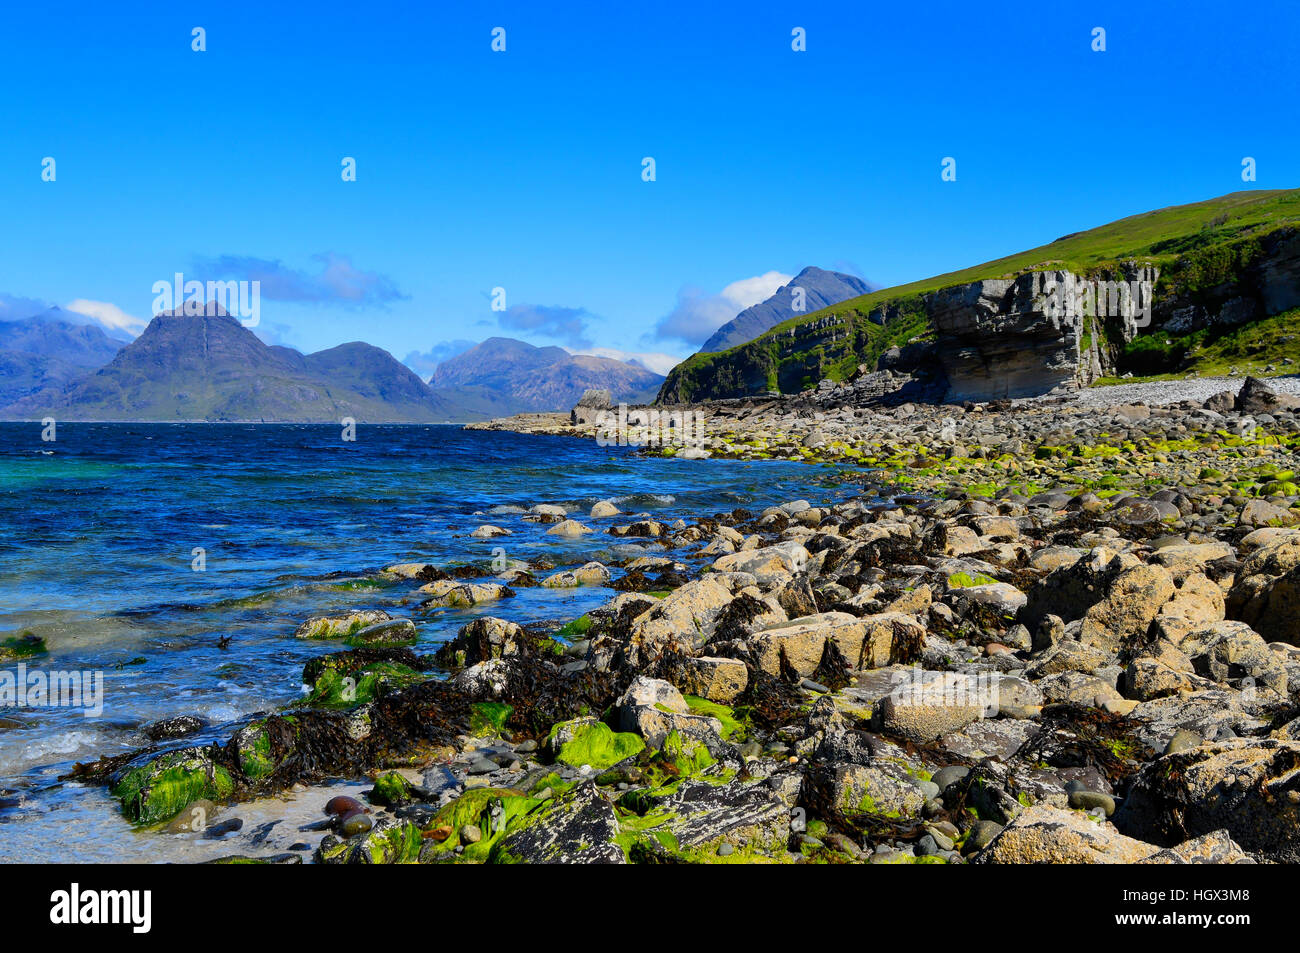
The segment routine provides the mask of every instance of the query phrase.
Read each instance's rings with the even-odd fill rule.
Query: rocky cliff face
[[[1099,342],[1130,341],[1150,321],[1152,294],[1159,270],[1127,265],[1115,281],[1090,280],[1062,270],[1035,271],[1010,279],[990,279],[941,290],[925,297],[926,312],[935,331],[935,353],[949,380],[948,401],[985,400],[1039,395],[1060,387],[1086,386],[1112,368],[1112,353]]]

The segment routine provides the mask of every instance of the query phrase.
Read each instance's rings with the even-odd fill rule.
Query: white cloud
[[[737,313],[772,296],[781,287],[790,281],[795,277],[772,270],[762,275],[735,281],[725,287],[721,293],[722,297],[734,303],[737,307]]]
[[[670,369],[682,361],[681,357],[659,352],[632,352],[606,347],[594,347],[582,350],[566,348],[571,354],[597,356],[625,362],[633,362],[657,374],[666,375]]]
[[[657,323],[654,334],[657,339],[675,338],[696,346],[703,343],[720,327],[735,318],[741,311],[770,297],[794,277],[773,270],[763,274],[729,283],[719,294],[708,294],[697,288],[685,287],[679,291],[677,303],[673,310]]]
[[[128,314],[112,303],[81,299],[77,299],[65,305],[64,309],[90,318],[109,330],[122,332],[133,337],[139,335],[147,325],[146,321]]]

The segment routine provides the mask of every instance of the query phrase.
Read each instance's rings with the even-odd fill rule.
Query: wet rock
[[[207,748],[185,748],[161,754],[145,753],[115,771],[110,778],[110,793],[119,800],[125,816],[134,823],[149,824],[169,819],[196,800],[224,801],[234,792],[234,781],[228,769],[214,759],[212,750]]]
[[[549,757],[561,763],[577,767],[585,765],[595,769],[604,769],[636,755],[645,748],[645,742],[640,735],[632,732],[614,732],[609,726],[593,717],[589,716],[557,723],[550,731],[543,745]]]
[[[410,822],[393,818],[383,818],[374,823],[370,829],[345,838],[328,835],[322,841],[316,852],[315,859],[318,864],[383,864],[412,863],[418,858],[422,844],[420,827]],[[350,815],[350,817],[368,817],[365,815]]]
[[[608,586],[611,579],[611,573],[605,566],[598,562],[592,561],[577,569],[558,572],[548,577],[541,582],[542,586],[548,588],[571,588],[583,586]]]
[[[446,607],[467,608],[486,602],[515,597],[515,593],[506,586],[498,583],[485,583],[481,584],[461,583],[451,580],[443,580],[421,586],[418,592],[428,596],[421,604],[423,608]]]
[[[455,639],[438,648],[434,656],[440,666],[459,668],[485,661],[516,655],[521,652],[526,641],[525,631],[517,623],[492,616],[482,616],[461,627]]]
[[[351,837],[368,832],[374,828],[374,819],[367,813],[363,811],[350,811],[337,818],[336,828],[343,837]]]
[[[200,832],[204,831],[217,815],[219,809],[212,801],[200,798],[186,805],[168,824],[166,830],[171,833],[179,833]]]
[[[359,629],[347,637],[348,644],[355,646],[378,645],[392,645],[396,646],[411,645],[417,640],[418,631],[413,623],[408,619],[397,619],[389,621],[382,622]]]
[[[1068,804],[1071,809],[1086,811],[1101,809],[1108,818],[1115,813],[1116,807],[1114,799],[1105,793],[1083,790],[1074,790],[1068,794]]]
[[[570,519],[566,519],[553,525],[546,531],[548,535],[559,536],[569,538],[575,538],[595,532],[590,528],[577,521]]]
[[[562,797],[547,803],[525,817],[517,827],[496,843],[491,852],[491,861],[496,863],[569,864],[621,864],[627,861],[617,842],[619,826],[612,806],[602,798],[593,782],[583,782]]]
[[[356,799],[349,796],[340,795],[330,799],[325,806],[324,811],[327,815],[338,817],[351,812],[364,810],[364,805]]]
[[[198,716],[190,715],[183,715],[161,720],[144,726],[141,730],[150,741],[159,741],[184,737],[202,730],[207,727],[207,722]]]
[[[394,618],[382,610],[359,610],[338,615],[312,617],[301,624],[295,632],[295,637],[310,639],[345,638],[373,625],[390,621]]]

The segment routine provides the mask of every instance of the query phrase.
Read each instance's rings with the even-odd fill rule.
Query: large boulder
[[[456,637],[443,645],[435,653],[435,660],[444,667],[460,668],[489,660],[520,654],[526,647],[526,633],[517,623],[492,616],[482,616],[461,627]]]
[[[748,687],[748,667],[739,659],[705,656],[687,658],[674,674],[675,683],[682,692],[704,698],[710,701],[723,704],[732,704]]]
[[[782,581],[789,575],[802,571],[807,566],[810,555],[803,545],[794,540],[771,546],[724,555],[714,562],[714,568],[721,572],[743,572],[754,576],[758,583],[765,586]]]
[[[822,661],[828,640],[832,642],[852,669],[869,669],[915,658],[925,635],[925,627],[915,617],[904,613],[890,612],[858,617],[842,612],[827,612],[793,620],[757,632],[749,638],[748,643],[758,667],[770,674],[780,674],[780,659],[782,652],[797,674],[811,676]]]
[[[499,583],[461,583],[454,580],[440,580],[420,587],[417,592],[427,597],[420,605],[425,608],[443,607],[466,608],[485,602],[515,597],[514,591]]]
[[[664,680],[638,676],[615,704],[613,714],[616,726],[620,731],[634,732],[642,737],[651,748],[662,748],[669,734],[675,731],[683,738],[704,743],[708,746],[716,745],[720,740],[723,727],[719,719],[693,713],[676,687]]]
[[[719,615],[733,601],[733,594],[726,586],[706,576],[676,589],[633,620],[626,648],[626,660],[629,664],[638,665],[652,660],[669,648],[678,648],[689,654],[704,645],[713,634]]]
[[[1165,567],[1140,563],[1132,554],[1119,554],[1099,547],[1070,565],[1056,569],[1030,588],[1026,604],[1020,612],[1019,619],[1033,632],[1049,614],[1066,621],[1083,620],[1078,640],[1114,652],[1125,642],[1145,635],[1162,607],[1176,593],[1173,577]]]
[[[1186,841],[1167,850],[1123,834],[1109,823],[1096,820],[1082,812],[1037,805],[1026,810],[1004,827],[972,861],[979,864],[1042,864],[1214,863],[1235,863],[1247,859],[1244,853],[1222,830]]]
[[[385,611],[376,609],[350,611],[336,615],[311,617],[298,626],[294,633],[296,638],[313,639],[346,638],[368,627],[392,620],[392,616]]]
[[[1300,646],[1300,564],[1294,564],[1296,554],[1300,553],[1300,545],[1288,539],[1262,548],[1247,558],[1242,571],[1227,600],[1228,617],[1245,622],[1270,641],[1278,641]],[[1294,566],[1279,575],[1270,574],[1266,569]]]
[[[671,795],[656,799],[647,819],[663,818],[662,823],[653,826],[642,823],[642,834],[652,837],[668,833],[679,849],[697,854],[714,853],[726,843],[734,857],[779,856],[784,854],[791,831],[790,809],[768,785],[733,781],[724,784],[703,780],[684,780]]]
[[[879,701],[878,718],[881,731],[920,744],[931,742],[945,734],[959,730],[979,719],[998,710],[996,683],[994,679],[952,672],[918,671]]]
[[[1269,739],[1235,739],[1205,744],[1166,756],[1143,767],[1113,820],[1120,831],[1160,845],[1170,846],[1224,828],[1242,848],[1265,859],[1283,863],[1300,862],[1300,743]]]
[[[1244,623],[1225,621],[1191,633],[1182,640],[1180,647],[1189,658],[1198,674],[1238,689],[1267,688],[1285,698],[1288,688],[1288,673],[1283,656],[1271,649],[1261,636]]]
[[[600,419],[602,414],[608,412],[612,406],[612,392],[608,389],[597,389],[593,388],[585,390],[578,402],[570,411],[570,424],[578,426],[595,425]]]
[[[1300,409],[1300,400],[1292,396],[1278,394],[1264,382],[1249,375],[1236,395],[1233,408],[1240,413],[1253,415],[1258,414],[1275,414],[1279,412]]]

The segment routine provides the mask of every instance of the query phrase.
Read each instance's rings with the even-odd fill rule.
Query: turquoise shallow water
[[[821,469],[793,463],[694,462],[647,458],[577,439],[466,431],[446,426],[361,426],[355,442],[344,443],[335,426],[271,425],[61,424],[56,443],[42,443],[37,425],[0,424],[0,639],[28,630],[45,638],[51,652],[33,664],[50,670],[103,672],[104,710],[93,718],[73,709],[0,707],[0,859],[154,859],[161,842],[129,830],[101,791],[54,783],[73,763],[141,746],[141,725],[177,714],[197,714],[212,723],[211,737],[227,737],[230,723],[298,698],[303,661],[338,646],[295,640],[291,632],[308,615],[350,606],[387,608],[397,613],[400,594],[373,574],[398,561],[488,562],[499,545],[511,559],[546,556],[559,566],[618,556],[622,542],[600,532],[571,542],[557,539],[511,510],[539,503],[560,503],[587,511],[596,500],[611,499],[626,513],[646,512],[665,520],[800,499],[830,499],[840,494]],[[524,589],[506,605],[478,610],[441,612],[417,619],[424,648],[448,638],[477,611],[501,614],[521,622],[571,619],[611,596],[609,589]],[[515,535],[490,541],[468,537],[483,521],[505,526]],[[204,571],[193,568],[195,548],[204,550]]]

